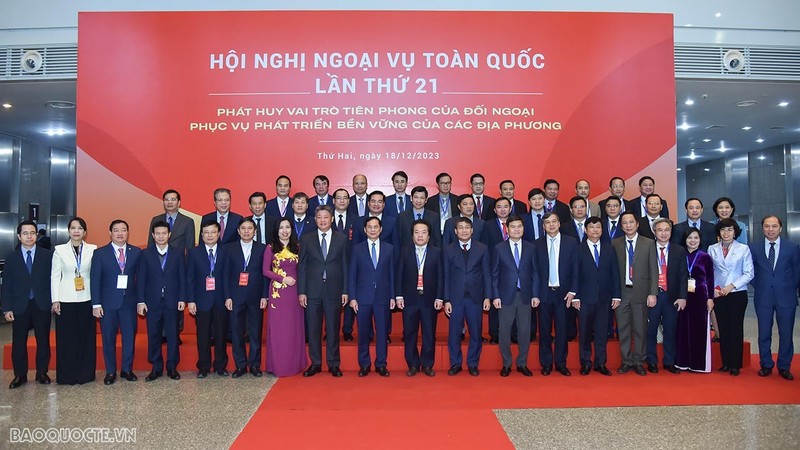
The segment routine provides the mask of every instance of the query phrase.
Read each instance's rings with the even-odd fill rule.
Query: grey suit
[[[646,354],[646,335],[648,316],[647,295],[658,296],[658,262],[653,240],[637,234],[634,245],[634,255],[632,284],[627,282],[628,274],[627,267],[628,249],[628,242],[625,236],[618,237],[612,241],[617,257],[620,270],[621,303],[615,311],[620,344],[621,357],[623,365],[634,366],[643,365]],[[631,338],[633,338],[633,350],[631,350]]]
[[[194,220],[183,214],[178,212],[171,230],[170,244],[182,250],[186,255],[195,245],[195,225]],[[166,213],[152,217],[148,230],[148,247],[154,245],[154,240],[150,231],[154,223],[161,221],[167,222]]]

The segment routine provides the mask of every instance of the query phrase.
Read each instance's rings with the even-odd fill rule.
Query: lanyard
[[[688,269],[688,271],[691,278],[691,276],[692,270],[697,258],[699,254],[699,251],[696,251],[694,257],[690,265],[689,262],[689,258],[687,254],[687,264],[689,264]]]
[[[159,252],[159,256],[162,256],[164,257],[159,259],[161,259],[161,268],[163,273],[165,266],[168,254],[168,251],[167,251],[162,255]]]
[[[73,248],[72,246],[73,252],[73,254],[76,260],[76,269],[75,273],[79,278],[80,274],[82,257],[82,252],[83,242],[82,242],[77,251],[74,246]]]
[[[450,199],[449,198],[449,193],[448,196],[443,199],[440,195],[440,204],[442,215],[443,216],[447,216],[449,208]]]
[[[418,271],[419,276],[423,273],[423,269],[427,254],[427,246],[426,246],[423,254],[421,259],[419,258],[419,254],[418,249],[415,248],[415,255],[417,263]]]
[[[294,227],[298,237],[301,236],[305,225],[305,221],[304,220],[299,222],[300,224],[301,222],[301,226],[298,228],[298,221],[296,220],[295,219]]]

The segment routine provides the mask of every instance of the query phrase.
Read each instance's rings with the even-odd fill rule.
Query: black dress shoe
[[[511,367],[509,366],[504,366],[501,368],[500,375],[502,377],[507,377],[510,375],[511,371]]]
[[[201,379],[206,378],[209,374],[209,370],[200,370],[197,374],[197,378]]]
[[[223,377],[227,377],[229,374],[229,372],[225,369],[218,369],[220,370],[216,370],[216,374],[219,376]]]
[[[730,375],[733,376],[739,376],[740,372],[740,369],[737,369],[734,368],[730,369]]]
[[[659,370],[657,366],[657,364],[648,363],[647,366],[647,371],[655,374],[659,372]]]
[[[581,366],[579,374],[583,376],[589,375],[590,371],[591,371],[591,367],[587,365],[583,365],[585,366]]]
[[[489,344],[495,345],[498,344],[499,341],[498,338],[494,337],[491,337],[489,340]]]
[[[622,364],[618,370],[618,373],[621,374],[625,374],[630,371],[632,367],[626,364]]]
[[[645,368],[641,365],[635,365],[633,369],[636,374],[641,376],[645,376],[647,372],[646,372]]]
[[[12,381],[9,386],[9,389],[14,389],[19,387],[26,383],[27,383],[27,375],[22,375],[24,376],[20,376],[14,377]]]
[[[462,371],[462,367],[458,365],[452,365],[448,371],[448,375],[450,376],[454,376],[461,372]]]
[[[424,372],[426,376],[432,377],[435,376],[435,372],[432,367],[423,367],[423,372]]]
[[[791,372],[787,369],[788,370],[779,370],[779,375],[786,380],[791,381],[794,379],[794,378]]]
[[[162,372],[151,371],[145,378],[145,382],[150,382],[155,380],[162,376]]]
[[[548,376],[551,374],[552,370],[552,368],[548,366],[549,367],[542,367],[541,370],[541,374],[544,376]]]
[[[392,342],[391,337],[387,336],[387,344],[391,344]]]
[[[176,369],[168,369],[167,372],[168,377],[173,380],[179,380],[181,377],[179,373]]]
[[[231,377],[234,378],[239,378],[248,372],[246,368],[238,368],[232,372]]]
[[[681,371],[675,366],[673,365],[668,365],[664,366],[664,369],[673,374],[680,374]]]
[[[604,365],[597,367],[594,370],[605,376],[611,376],[612,374],[610,370]]]
[[[568,368],[564,367],[557,367],[556,369],[561,375],[566,376],[571,376],[571,373]]]
[[[116,380],[116,374],[114,373],[109,373],[105,375],[104,380],[104,385],[109,385],[113,384]]]
[[[341,377],[344,375],[338,366],[334,366],[329,368],[329,371],[333,377]]]
[[[381,366],[383,367],[378,367],[377,366],[376,371],[380,376],[384,377],[386,377],[390,376],[390,372],[388,370],[385,366]]]
[[[310,377],[316,375],[316,374],[321,372],[321,366],[317,365],[310,365],[303,373],[303,377]]]
[[[726,365],[724,365],[718,369],[718,371],[723,372],[729,372],[730,370],[730,368]]]
[[[406,372],[406,376],[411,377],[415,376],[418,372],[418,367],[412,367]]]
[[[772,368],[761,368],[758,372],[758,376],[763,377],[765,377],[771,375],[773,370]]]
[[[258,368],[251,367],[250,369],[250,373],[254,376],[257,377],[261,377],[263,376],[263,372]]]
[[[363,377],[367,376],[370,372],[370,368],[368,367],[361,367],[358,372],[358,377]]]
[[[531,377],[533,375],[530,369],[526,366],[518,366],[516,370],[524,376],[529,377]]]
[[[51,383],[51,380],[47,373],[43,373],[39,374],[36,374],[35,379],[35,381],[39,383],[39,384],[48,385]]]
[[[133,382],[138,380],[138,377],[132,372],[122,372],[121,370],[120,374],[120,378]]]
[[[468,367],[468,371],[471,376],[479,376],[480,373],[477,367]]]
[[[344,341],[349,342],[354,340],[352,333],[344,333],[343,336]]]

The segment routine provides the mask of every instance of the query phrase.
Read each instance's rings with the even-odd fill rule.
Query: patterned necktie
[[[476,199],[476,207],[478,214],[479,218],[482,214],[482,196],[478,196]]]
[[[214,256],[213,249],[209,249],[208,252],[209,263],[210,271],[210,275],[214,276],[213,275],[214,270],[215,266],[215,260]]]
[[[398,205],[398,212],[404,212],[404,198],[403,196],[399,196],[397,197]]]
[[[595,262],[597,267],[599,267],[599,259],[598,244],[593,244],[594,248],[594,256]]]
[[[359,201],[358,208],[359,212],[359,216],[364,216],[365,212],[364,198],[359,198],[358,201]]]
[[[518,270],[519,268],[520,262],[519,243],[514,243],[514,253],[515,263]],[[519,290],[520,286],[520,282],[519,277],[518,275],[517,284],[516,286]]]
[[[633,240],[628,240],[628,262],[629,270],[628,277],[630,280],[632,284],[633,281],[633,274],[634,258],[635,254],[633,246]]]
[[[667,265],[665,253],[665,247],[660,247],[660,263],[661,273],[663,276],[659,278],[659,286],[663,291],[667,291]]]
[[[124,272],[126,259],[125,256],[124,250],[121,248],[118,249],[119,254],[117,260],[118,258],[118,264],[120,268],[121,271]]]
[[[223,238],[225,230],[225,216],[220,216],[219,223],[220,227],[219,240],[221,241]]]
[[[537,220],[537,234],[536,238],[538,238],[542,235],[543,225],[542,216],[541,212],[536,214]]]
[[[337,226],[340,232],[344,232],[344,225],[343,214],[339,214],[338,220],[337,222]]]
[[[775,252],[775,242],[770,242],[770,247],[768,256],[768,260],[771,267],[773,271],[775,268],[776,257]]]
[[[374,242],[373,241],[371,248],[371,255],[373,266],[376,270],[377,268],[378,259],[377,256],[376,243]]]
[[[468,246],[466,243],[462,243],[463,253],[464,262],[465,266],[466,267],[468,263]]]
[[[506,222],[501,222],[502,228],[502,233],[503,239],[504,241],[508,240],[508,236],[509,238]]]
[[[321,251],[323,260],[326,260],[328,252],[327,248],[326,235],[328,233],[322,233],[321,247]]]
[[[612,237],[614,236],[617,229],[617,222],[616,220],[612,220],[611,223],[612,224],[610,232],[610,236]]]
[[[257,242],[262,243],[263,243],[261,230],[260,223],[261,222],[261,218],[255,218],[256,224],[256,238]]]

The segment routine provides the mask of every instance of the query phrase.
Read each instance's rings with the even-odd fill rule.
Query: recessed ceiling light
[[[744,100],[736,103],[737,108],[738,107],[746,107],[753,106],[758,104],[758,100]]]
[[[715,15],[716,18],[720,18],[722,15],[722,13],[721,12],[717,12]]]
[[[677,168],[678,173],[679,172],[682,171],[682,168],[678,167],[680,168]]]
[[[49,136],[61,136],[65,135],[69,133],[67,130],[60,128],[56,129],[48,129],[43,131],[43,133],[48,135]]]
[[[689,23],[684,26],[686,27],[690,27],[694,26],[690,23]],[[680,170],[679,168],[678,170]]]
[[[724,141],[720,141],[720,144],[719,151],[723,153],[727,151],[728,150],[725,146]]]
[[[762,155],[758,156],[758,159],[761,160],[765,160],[766,158],[766,156]]]
[[[685,101],[685,105],[691,106],[692,105],[695,103],[693,99],[690,98]]]
[[[688,123],[684,122],[678,127],[678,128],[685,131],[691,128],[691,127]]]
[[[693,160],[699,157],[694,153],[696,152],[692,151],[689,156],[689,159]]]
[[[8,109],[12,108],[12,104],[8,103],[3,103],[2,106],[3,108]]]
[[[709,168],[704,168],[703,170],[706,172],[710,172],[711,169]]]
[[[784,107],[788,106],[789,102],[787,101],[783,101],[779,103],[778,106],[783,107]]]
[[[750,126],[744,126],[740,129],[747,131],[751,130],[753,128]]]
[[[75,109],[76,105],[74,102],[58,100],[52,100],[54,101],[49,101],[45,103],[46,107],[57,109]]]
[[[707,138],[703,139],[704,140],[702,141],[707,143],[711,141],[711,139]]]
[[[763,143],[765,140],[762,138],[757,138],[755,142],[759,143]]]

